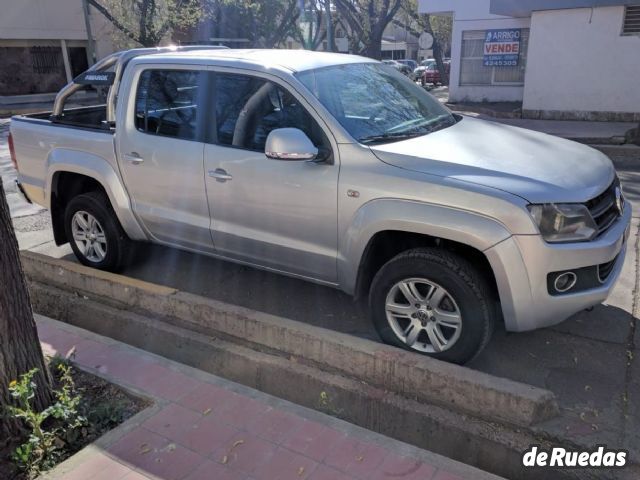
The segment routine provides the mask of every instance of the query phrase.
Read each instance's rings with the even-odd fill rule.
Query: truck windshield
[[[297,77],[319,100],[349,133],[357,141],[364,144],[375,144],[388,143],[427,134],[452,125],[456,123],[456,119],[440,102],[395,69],[379,63],[365,63],[334,66],[300,72]]]

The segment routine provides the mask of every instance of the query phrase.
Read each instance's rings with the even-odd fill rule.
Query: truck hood
[[[603,192],[613,181],[615,171],[610,160],[601,152],[581,144],[538,132],[464,116],[457,124],[442,130],[420,137],[383,145],[372,146],[371,150],[381,161],[407,170],[445,177],[495,188],[519,196],[532,203],[584,202]]]

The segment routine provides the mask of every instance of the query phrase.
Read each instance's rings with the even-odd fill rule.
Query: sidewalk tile
[[[228,425],[215,415],[207,415],[198,422],[180,434],[176,439],[178,443],[202,455],[209,456],[212,452],[228,443],[232,438],[240,433],[238,429]]]
[[[84,339],[79,336],[61,330],[47,333],[46,337],[42,334],[41,343],[45,355],[54,356],[66,357],[75,346],[81,343]]]
[[[267,463],[262,467],[253,472],[252,477],[258,480],[302,480],[307,479],[317,466],[316,462],[297,453],[281,448],[279,448]]]
[[[196,470],[187,476],[185,480],[242,480],[246,478],[246,474],[235,470],[233,470],[226,466],[210,460],[205,460]]]
[[[387,454],[387,450],[375,445],[363,442],[353,438],[349,437],[334,446],[327,456],[324,463],[346,472],[358,478],[367,478],[373,474],[382,463]]]
[[[180,397],[176,402],[185,407],[201,413],[208,411],[214,414],[227,408],[234,403],[238,395],[231,391],[215,385],[206,383],[202,383],[193,390]]]
[[[175,372],[160,365],[155,364],[148,367],[145,375],[137,379],[135,384],[139,389],[150,392],[153,395],[169,400],[174,401],[181,397],[186,393],[194,390],[202,382],[200,382],[181,373]]]
[[[249,474],[265,465],[273,456],[277,449],[276,445],[256,437],[246,432],[240,432],[226,442],[224,446],[215,450],[211,456],[214,461],[227,465],[233,469]]]
[[[270,408],[260,416],[252,423],[248,427],[251,432],[265,439],[278,444],[282,442],[291,435],[301,428],[304,424],[304,419],[300,417],[276,409]]]
[[[338,431],[327,427],[319,423],[310,420],[306,420],[299,430],[294,432],[285,439],[281,445],[292,450],[303,454],[317,461],[323,461],[327,455],[335,445],[346,437],[344,433]]]
[[[190,428],[201,420],[202,415],[175,404],[170,404],[142,423],[144,427],[173,441],[177,441],[179,437],[183,435]]]
[[[463,480],[463,478],[457,475],[447,472],[443,470],[439,470],[436,474],[433,480]]]
[[[373,475],[371,480],[391,480],[400,478],[403,480],[431,480],[436,472],[436,468],[430,465],[421,462],[413,458],[403,457],[389,452],[381,465]]]
[[[152,480],[151,478],[141,473],[136,471],[132,471],[120,480]]]
[[[70,472],[65,475],[65,480],[85,480],[90,477],[93,480],[119,480],[132,471],[130,468],[114,460],[105,454],[97,452]]]
[[[193,471],[204,461],[203,457],[152,432],[143,428],[137,428],[118,441],[109,449],[112,455],[122,461],[134,465],[136,469],[159,476],[164,480],[176,480],[181,479]]]
[[[232,401],[217,410],[217,416],[229,424],[237,428],[245,429],[251,426],[256,419],[260,418],[270,410],[269,406],[244,396],[238,395]]]
[[[353,477],[345,473],[328,466],[320,464],[314,471],[309,478],[309,480],[353,480]],[[402,478],[397,480],[403,480]]]

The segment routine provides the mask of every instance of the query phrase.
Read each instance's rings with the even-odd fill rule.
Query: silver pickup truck
[[[106,58],[61,91],[51,113],[13,117],[11,124],[11,146],[19,173],[19,182],[28,199],[50,209],[56,243],[70,243],[80,263],[101,269],[118,270],[126,264],[134,242],[152,242],[222,258],[334,287],[368,301],[370,316],[383,341],[447,361],[465,363],[483,350],[499,320],[510,331],[520,332],[552,325],[607,298],[623,266],[631,213],[610,160],[598,151],[573,142],[525,130],[456,115],[392,67],[358,56],[303,51],[208,49],[185,48],[123,51]],[[67,97],[86,83],[110,85],[106,105],[64,110]]]

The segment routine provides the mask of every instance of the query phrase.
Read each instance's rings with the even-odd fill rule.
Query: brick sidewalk
[[[75,362],[81,367],[153,400],[154,404],[47,474],[44,478],[72,480],[139,480],[143,479],[190,480],[298,480],[385,479],[420,480],[493,479],[498,478],[468,466],[374,433],[327,415],[310,410],[92,333],[36,315],[40,338],[46,355],[65,355],[75,347]]]

